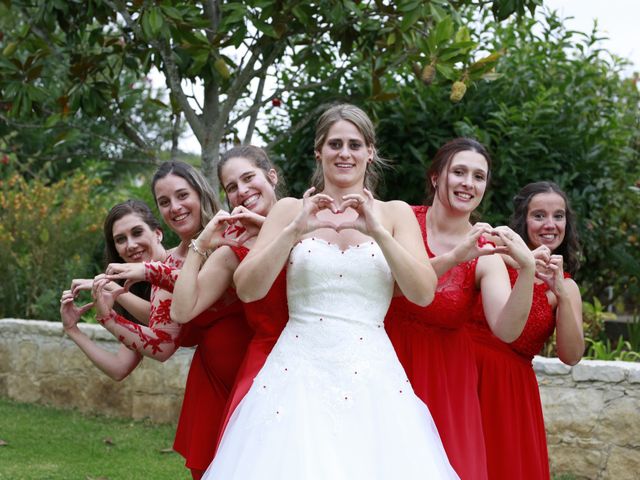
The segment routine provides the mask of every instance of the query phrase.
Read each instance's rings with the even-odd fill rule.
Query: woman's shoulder
[[[274,218],[289,218],[295,216],[299,210],[302,204],[302,200],[292,197],[286,197],[277,201],[276,203],[270,211],[267,217]]]
[[[390,200],[386,201],[376,200],[386,211],[396,213],[394,212],[407,213],[412,213],[412,207],[404,201],[400,200]]]
[[[395,223],[407,221],[407,219],[415,220],[416,216],[411,206],[405,202],[401,200],[377,201],[375,202],[379,202],[379,207],[385,216],[391,218]]]

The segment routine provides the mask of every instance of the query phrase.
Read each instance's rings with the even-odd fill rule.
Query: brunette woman
[[[535,266],[533,255],[519,236],[507,227],[493,228],[486,224],[471,224],[471,215],[479,205],[489,182],[490,158],[485,148],[473,139],[459,138],[449,142],[438,150],[426,175],[430,194],[430,206],[413,207],[426,249],[439,278],[434,301],[428,307],[421,307],[401,297],[395,299],[390,308],[386,324],[387,331],[416,393],[429,407],[452,465],[462,480],[488,479],[480,406],[477,393],[478,377],[474,359],[471,339],[464,326],[469,320],[477,295],[481,293],[490,329],[506,341],[512,341],[520,334],[530,309]],[[512,291],[504,264],[498,255],[490,254],[503,251],[509,253],[520,268],[521,274]],[[505,246],[496,248],[483,243],[485,235],[497,235]]]
[[[129,200],[113,207],[108,214],[104,222],[105,256],[108,263],[117,262],[127,262],[134,263],[165,260],[166,252],[162,244],[162,232],[158,221],[144,202],[136,200]],[[119,381],[129,375],[142,359],[141,355],[122,345],[116,353],[101,348],[79,329],[77,324],[81,316],[92,307],[93,302],[78,308],[73,302],[80,290],[90,289],[94,280],[75,279],[70,289],[63,291],[60,310],[64,331],[82,350],[89,359],[101,370],[113,379]],[[120,295],[118,301],[121,314],[132,320],[136,319],[143,323],[148,323],[150,290],[148,283],[140,283],[135,285],[136,296],[132,293]],[[114,284],[112,288],[120,288]]]
[[[427,408],[414,394],[382,326],[395,287],[411,301],[425,305],[431,301],[437,278],[426,257],[416,221],[408,205],[401,202],[382,202],[374,199],[369,188],[380,160],[376,152],[374,127],[365,112],[351,105],[336,105],[321,115],[316,128],[315,154],[318,168],[317,184],[300,199],[284,198],[274,206],[248,256],[238,267],[234,276],[240,298],[247,302],[263,299],[286,264],[289,321],[249,390],[231,416],[215,458],[204,478],[225,480],[258,478],[267,480],[330,479],[429,479],[457,478],[449,464]]]
[[[575,218],[565,194],[554,182],[529,183],[515,197],[511,226],[537,255],[539,267],[539,277],[534,284],[532,309],[523,331],[515,341],[507,343],[492,334],[484,316],[481,299],[477,304],[469,330],[474,341],[474,349],[479,377],[478,387],[488,465],[489,478],[499,480],[550,479],[544,422],[537,380],[532,367],[532,360],[555,330],[558,358],[568,365],[576,365],[584,351],[582,323],[581,297],[578,286],[571,277],[579,267],[579,248]],[[519,275],[517,265],[510,256],[504,256],[512,283],[516,282]]]
[[[111,264],[107,269],[107,278],[93,283],[99,321],[126,346],[139,354],[164,362],[181,346],[197,346],[188,375],[184,399],[173,448],[184,456],[194,478],[199,478],[213,456],[221,420],[230,390],[245,353],[251,333],[234,290],[230,288],[224,289],[216,302],[203,311],[186,326],[173,322],[170,317],[171,299],[177,271],[181,268],[189,251],[198,256],[207,255],[194,240],[218,211],[215,193],[198,170],[183,162],[168,162],[161,165],[153,177],[152,188],[157,205],[165,222],[180,238],[180,244],[171,250],[165,263],[146,263],[140,266],[128,264]],[[149,327],[138,325],[119,316],[112,310],[113,301],[122,291],[107,291],[105,287],[109,280],[124,279],[129,283],[145,279],[153,284]]]

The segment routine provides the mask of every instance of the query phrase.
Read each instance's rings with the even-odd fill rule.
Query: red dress
[[[489,475],[491,479],[527,480],[532,479],[541,480],[550,478],[548,457],[543,415],[537,380],[531,364],[533,356],[539,352],[555,329],[555,314],[548,301],[546,283],[535,283],[531,311],[522,334],[512,343],[506,344],[492,334],[484,316],[481,297],[477,302],[472,321],[467,327],[474,341],[474,349],[479,377],[478,391],[482,413]],[[517,271],[508,267],[512,286],[517,278]]]
[[[435,298],[428,307],[420,307],[401,297],[394,297],[385,322],[386,329],[416,393],[428,406],[438,430],[450,462],[462,480],[487,480],[485,451],[480,409],[477,393],[478,378],[472,350],[472,342],[464,325],[469,320],[477,294],[475,283],[476,260],[455,266],[439,279]],[[420,225],[429,256],[434,257],[427,244],[426,221],[427,206],[412,207]]]
[[[254,331],[254,335],[249,344],[244,359],[238,373],[228,401],[223,421],[217,439],[219,441],[234,410],[249,390],[256,375],[258,374],[288,321],[288,313],[286,283],[286,269],[283,269],[278,276],[267,294],[264,298],[253,302],[243,304],[247,322]],[[241,262],[245,258],[249,251],[246,247],[232,247]]]
[[[196,346],[187,378],[182,406],[175,437],[173,448],[185,458],[187,468],[204,472],[213,459],[226,405],[234,382],[253,332],[246,322],[242,306],[233,289],[229,288],[221,298],[209,308],[186,324],[182,326],[178,339],[179,346],[187,347]],[[172,292],[177,272],[183,262],[174,260],[169,264],[171,268],[154,272],[150,279],[155,284]],[[196,471],[194,477],[199,478]]]

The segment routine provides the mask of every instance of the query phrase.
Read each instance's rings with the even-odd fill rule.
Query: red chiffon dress
[[[555,326],[555,315],[547,297],[547,284],[535,283],[532,306],[525,328],[517,340],[509,344],[503,342],[492,334],[485,319],[481,298],[477,301],[472,320],[467,326],[474,343],[474,350],[479,376],[478,390],[482,412],[489,476],[490,480],[545,479],[550,478],[544,421],[537,380],[532,367],[532,357],[541,350],[545,342],[553,333]],[[517,278],[517,270],[508,268],[512,286]]]
[[[171,300],[165,300],[154,306],[153,297],[160,288],[171,292],[183,261],[170,256],[165,263],[154,262],[145,264],[146,280],[152,284],[152,311],[150,316],[148,333],[145,326],[138,333],[141,343],[154,344],[156,349],[175,350],[179,347],[196,347],[189,370],[173,448],[184,457],[187,468],[191,469],[194,478],[199,478],[212,461],[227,401],[253,332],[246,322],[242,305],[233,289],[228,289],[218,301],[187,324],[181,325],[172,322],[170,316]]]
[[[288,321],[288,313],[286,283],[286,269],[282,269],[266,296],[259,300],[243,304],[245,316],[248,324],[253,330],[254,334],[246,350],[246,354],[238,372],[234,385],[228,400],[222,424],[217,441],[221,440],[224,430],[234,410],[249,390],[254,379],[261,369]],[[232,247],[240,262],[245,258],[249,251],[246,247]]]
[[[473,354],[471,338],[464,326],[469,320],[478,292],[475,286],[475,272],[477,259],[451,268],[439,279],[436,294],[432,303],[426,307],[420,307],[401,297],[394,297],[385,321],[386,329],[416,394],[426,403],[433,417],[451,465],[462,480],[487,480],[485,449],[480,410],[477,392],[478,377]],[[435,256],[428,246],[426,228],[426,217],[427,207],[414,205],[413,210],[418,220],[430,259]]]

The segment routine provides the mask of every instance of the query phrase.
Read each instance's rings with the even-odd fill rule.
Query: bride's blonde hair
[[[375,128],[371,120],[363,110],[351,104],[338,104],[327,109],[319,118],[316,124],[316,134],[314,144],[314,152],[320,152],[332,125],[341,120],[345,120],[353,124],[363,136],[367,147],[371,148],[373,153],[371,162],[367,164],[364,181],[364,187],[374,193],[382,174],[382,169],[389,164],[388,160],[384,159],[377,154]],[[317,192],[324,190],[324,176],[321,161],[316,161],[316,169],[311,180],[311,184],[315,187]]]

